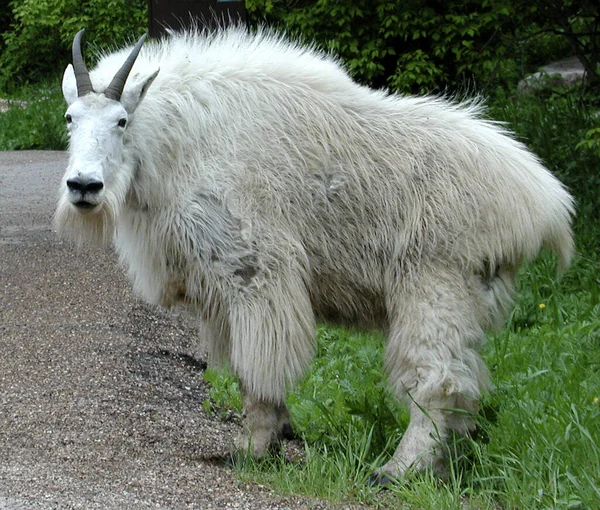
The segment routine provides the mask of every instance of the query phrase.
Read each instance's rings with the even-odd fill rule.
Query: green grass
[[[325,327],[319,328],[317,356],[308,376],[287,399],[295,427],[303,442],[302,452],[292,459],[277,455],[261,461],[242,459],[236,467],[239,477],[271,485],[281,493],[298,493],[338,500],[356,501],[374,507],[433,509],[460,508],[596,508],[600,497],[600,205],[600,145],[588,136],[600,127],[600,118],[592,115],[598,98],[581,98],[575,93],[553,92],[544,96],[498,97],[491,107],[491,117],[506,121],[571,190],[579,202],[575,229],[579,255],[565,276],[557,282],[553,255],[546,253],[522,270],[517,302],[504,330],[489,336],[483,352],[495,385],[483,402],[479,421],[480,435],[475,439],[453,438],[449,480],[443,482],[425,473],[383,491],[367,484],[369,475],[391,455],[409,421],[406,411],[389,395],[381,369],[384,340],[378,336]],[[29,106],[0,113],[0,150],[65,148],[63,117],[64,106],[57,79],[54,84],[26,88],[10,99],[29,101]],[[212,386],[211,399],[204,403],[205,409],[228,419],[232,411],[240,412],[241,402],[237,381],[229,374],[210,369],[205,376]]]
[[[0,93],[0,97],[8,100],[11,107],[7,112],[0,112],[0,151],[33,149],[56,150],[65,150],[67,143],[65,125],[63,117],[66,107],[59,85],[59,78],[50,82],[34,86],[30,85],[14,94],[10,95]],[[20,102],[27,103],[22,107]]]
[[[494,422],[488,424],[490,440],[482,451],[482,461],[472,470],[472,476],[491,481],[486,485],[499,492],[501,505],[513,508],[565,508],[578,504],[592,509],[600,498],[600,406],[597,400],[600,396],[600,306],[598,298],[598,266],[580,258],[564,280],[557,285],[551,278],[549,256],[524,271],[518,304],[506,329],[490,338],[485,353],[486,360],[491,368],[496,386],[488,401],[497,410]]]

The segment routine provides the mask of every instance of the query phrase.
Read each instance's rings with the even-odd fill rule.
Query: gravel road
[[[142,304],[134,297],[113,253],[109,251],[77,251],[57,239],[50,226],[59,181],[66,165],[66,155],[61,152],[24,152],[0,152],[0,509],[67,508],[102,509],[170,508],[311,509],[348,508],[312,499],[278,496],[267,487],[240,482],[224,461],[238,425],[222,422],[205,412],[200,404],[207,396],[207,387],[203,379],[204,347],[192,320],[186,316],[164,312]]]

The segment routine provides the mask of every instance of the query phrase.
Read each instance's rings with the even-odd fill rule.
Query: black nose
[[[104,185],[101,181],[90,179],[90,180],[79,178],[81,177],[75,177],[75,178],[67,180],[66,184],[70,191],[77,191],[82,194],[91,193],[96,193],[103,189]]]

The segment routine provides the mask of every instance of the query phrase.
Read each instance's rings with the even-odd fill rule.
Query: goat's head
[[[65,71],[62,84],[63,94],[68,106],[65,116],[70,140],[69,161],[62,185],[62,193],[57,214],[57,223],[68,222],[75,216],[103,216],[108,220],[113,220],[129,189],[134,175],[135,161],[131,161],[132,157],[131,151],[127,149],[128,128],[134,117],[134,112],[158,73],[154,71],[144,76],[136,76],[134,83],[129,83],[124,93],[126,82],[146,36],[140,39],[106,88],[100,92],[95,91],[82,55],[81,41],[83,29],[73,39],[73,65],[69,64]],[[109,225],[101,227],[103,237],[109,237]]]
[[[128,88],[126,97],[122,96],[125,84],[146,36],[140,39],[112,80],[103,92],[98,93],[94,89],[82,56],[81,45],[82,29],[75,37],[73,44],[73,64],[68,66],[64,73],[62,86],[64,96],[68,106],[65,116],[70,138],[70,157],[65,179],[65,191],[71,204],[82,212],[90,212],[100,207],[106,189],[124,180],[119,174],[125,161],[124,138],[134,112],[146,91],[158,73],[158,70],[139,80]]]

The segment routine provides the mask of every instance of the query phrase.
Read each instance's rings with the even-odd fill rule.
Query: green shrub
[[[281,26],[301,38],[318,41],[323,48],[340,56],[356,79],[377,86],[390,86],[393,90],[407,92],[440,90],[452,85],[468,83],[475,77],[482,81],[493,69],[504,48],[502,27],[511,20],[511,13],[501,2],[487,1],[470,1],[426,2],[418,0],[403,2],[384,0],[324,0],[306,1],[248,0],[246,4],[253,23],[266,22]]]
[[[12,19],[10,29],[2,34],[4,48],[0,57],[0,89],[11,91],[25,83],[39,81],[62,70],[69,60],[70,48],[74,34],[81,28],[87,28],[86,36],[98,48],[117,46],[138,36],[145,31],[147,24],[147,2],[143,0],[13,0],[10,4]]]
[[[596,62],[600,46],[600,15],[591,0],[552,2],[545,0],[452,0],[443,1],[409,0],[401,2],[389,0],[246,0],[251,24],[267,23],[280,27],[302,39],[318,42],[322,48],[340,56],[356,80],[378,87],[388,87],[397,92],[427,92],[481,89],[493,86],[515,86],[519,77],[539,65],[574,52],[584,62]]]
[[[393,0],[246,0],[251,25],[268,23],[310,42],[316,41],[323,48],[341,57],[355,78],[376,88],[387,87],[400,92],[426,92],[480,89],[484,87],[514,85],[523,73],[548,60],[574,52],[589,67],[598,59],[600,17],[591,0],[568,1],[556,3],[543,0],[449,0],[445,1],[409,0],[401,2]],[[67,60],[72,37],[79,28],[87,26],[89,39],[99,48],[119,45],[140,35],[147,25],[147,1],[141,0],[11,0],[0,19],[1,42],[0,47],[0,89],[9,89],[25,82],[34,82],[61,67]]]

